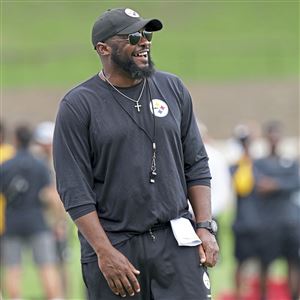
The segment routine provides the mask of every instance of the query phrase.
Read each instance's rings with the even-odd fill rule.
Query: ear
[[[102,56],[106,56],[110,54],[111,52],[111,47],[107,44],[102,42],[98,42],[96,46],[96,50],[98,54]]]

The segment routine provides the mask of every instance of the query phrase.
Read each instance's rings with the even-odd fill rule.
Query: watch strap
[[[214,228],[213,224],[211,224],[215,221],[214,220],[208,221],[200,222],[196,223],[196,229],[202,228],[206,229],[211,233],[215,235],[216,234],[217,228]]]
[[[196,223],[196,229],[201,228],[207,228],[205,229],[211,228],[211,221],[203,221],[205,222],[200,222]]]

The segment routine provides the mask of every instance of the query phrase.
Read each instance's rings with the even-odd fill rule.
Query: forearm
[[[196,222],[201,222],[209,220],[211,220],[212,216],[211,211],[211,192],[210,187],[202,185],[194,185],[196,186],[191,186],[188,190],[188,197],[194,212]]]
[[[281,180],[278,180],[278,191],[288,192],[292,192],[297,190],[300,187],[299,176],[298,174],[294,174],[296,175],[292,177],[288,177]]]
[[[74,221],[80,231],[92,247],[98,256],[99,256],[110,248],[112,247],[112,246],[101,224],[97,214],[96,211],[92,211],[92,212],[80,217]]]

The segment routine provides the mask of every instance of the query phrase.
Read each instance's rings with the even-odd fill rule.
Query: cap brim
[[[161,22],[157,19],[143,19],[145,20],[141,20],[127,27],[121,31],[116,34],[128,34],[136,32],[143,28],[145,28],[145,30],[152,32],[161,30],[163,26]]]

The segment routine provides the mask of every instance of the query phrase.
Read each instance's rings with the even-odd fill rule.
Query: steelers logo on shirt
[[[150,104],[150,108],[152,115],[153,113],[153,108],[154,110],[154,115],[157,117],[164,117],[168,115],[168,113],[169,109],[167,104],[163,100],[157,99],[153,99],[151,104],[151,101]]]

